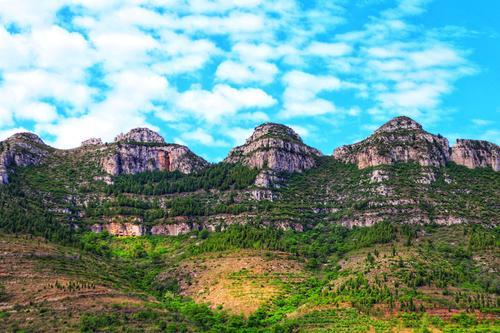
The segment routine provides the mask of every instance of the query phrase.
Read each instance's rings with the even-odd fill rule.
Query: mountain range
[[[407,117],[395,117],[360,142],[336,148],[329,156],[306,144],[292,128],[271,122],[258,126],[243,145],[233,148],[222,162],[211,164],[183,145],[168,143],[161,135],[147,128],[135,128],[107,143],[96,137],[83,141],[80,147],[64,150],[53,148],[31,133],[17,133],[0,144],[0,332],[58,332],[388,332],[498,332],[500,185],[500,147],[488,141],[460,139],[451,148],[446,138],[425,131],[420,124]]]

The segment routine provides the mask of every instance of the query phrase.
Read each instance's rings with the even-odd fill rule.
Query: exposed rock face
[[[500,171],[500,147],[493,143],[487,141],[475,140],[457,139],[456,145],[452,149],[451,160],[457,164],[465,166],[469,168],[486,167],[490,167],[496,171]]]
[[[164,144],[165,142],[164,138],[159,134],[147,128],[135,128],[125,134],[120,134],[115,138],[115,142],[134,142],[153,143]]]
[[[142,236],[146,234],[146,230],[145,230],[144,226],[140,225],[141,224],[123,223],[112,222],[103,225],[101,224],[95,224],[90,227],[91,231],[97,233],[101,232],[106,231],[110,234],[116,236]]]
[[[30,133],[18,133],[10,137],[6,140],[0,143],[0,184],[5,184],[9,183],[8,172],[9,169],[16,166],[22,167],[40,164],[43,160],[50,152],[50,147],[46,146],[42,140],[37,135]]]
[[[107,173],[112,175],[127,174],[134,174],[147,171],[179,171],[186,174],[203,169],[208,166],[207,162],[190,151],[187,147],[175,144],[166,144],[160,135],[148,129],[135,129],[124,135],[120,135],[117,139],[118,142],[111,147],[109,153],[103,158],[102,163],[103,170]]]
[[[92,138],[82,141],[81,146],[84,147],[89,146],[102,145],[103,143],[101,139],[99,138]]]
[[[415,162],[423,166],[433,166],[435,167],[444,166],[450,158],[450,152],[448,140],[438,135],[431,134],[423,130],[421,125],[407,117],[397,117],[387,123],[381,127],[370,137],[356,144],[343,146],[336,149],[333,156],[343,162],[356,164],[360,169],[372,166],[393,164],[399,162]]]
[[[111,154],[107,155],[102,161],[103,170],[107,173],[112,175],[127,174],[134,174],[147,171],[178,171],[187,174],[200,170],[208,166],[207,162],[193,153],[186,147],[173,144],[166,144],[162,146],[147,146],[132,144],[120,144],[112,148]]]
[[[294,172],[301,171],[312,168],[316,165],[315,157],[321,156],[321,152],[304,144],[298,134],[289,127],[282,125],[270,123],[266,123],[257,127],[251,137],[249,137],[244,145],[232,149],[225,161],[228,163],[241,163],[250,167],[261,169],[267,169],[279,172]]]
[[[177,224],[166,224],[156,225],[151,228],[151,234],[154,235],[179,236],[177,235],[185,234],[191,232],[192,228],[191,227],[188,223],[179,223]]]

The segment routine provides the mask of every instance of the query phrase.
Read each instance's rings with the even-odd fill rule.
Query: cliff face
[[[387,123],[381,127],[370,137],[358,143],[337,148],[334,152],[333,156],[337,159],[347,163],[354,163],[361,169],[372,166],[393,164],[399,162],[415,162],[423,166],[432,166],[437,167],[444,166],[450,158],[450,151],[448,140],[438,135],[431,134],[423,130],[421,125],[407,117],[397,117]]]
[[[246,141],[244,145],[232,149],[225,161],[228,163],[241,163],[247,166],[259,169],[267,169],[279,172],[297,172],[312,168],[316,165],[315,157],[321,156],[321,152],[304,144],[298,134],[290,128],[286,126],[277,124],[267,123],[255,128],[254,132]]]
[[[46,156],[50,154],[51,148],[44,143],[39,137],[31,133],[18,133],[10,137],[6,140],[0,143],[0,184],[6,184],[9,182],[8,173],[9,169],[16,166],[21,167],[40,164]]]
[[[456,145],[452,149],[451,160],[457,164],[465,166],[469,168],[486,167],[490,167],[496,171],[500,171],[500,147],[492,142],[477,140],[457,139]]]
[[[116,142],[112,144],[102,161],[103,170],[107,173],[112,175],[127,174],[134,174],[147,171],[179,171],[186,174],[202,169],[208,166],[207,162],[190,151],[187,147],[174,144],[166,144],[164,140],[159,134],[147,129],[134,129],[128,133],[120,135],[116,138]]]

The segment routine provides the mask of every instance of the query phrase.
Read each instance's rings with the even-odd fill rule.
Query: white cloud
[[[180,94],[175,105],[199,118],[203,119],[209,122],[219,121],[222,117],[236,114],[240,110],[252,108],[267,108],[276,104],[276,100],[261,89],[254,88],[236,89],[224,84],[219,84],[214,86],[212,91],[196,88]]]
[[[181,139],[184,143],[185,141],[190,142],[195,142],[199,143],[203,145],[215,147],[213,146],[220,146],[224,147],[229,145],[227,143],[221,140],[218,140],[214,139],[212,135],[211,135],[203,129],[202,128],[198,128],[195,130],[190,132],[186,132],[181,135]]]
[[[253,132],[253,128],[232,127],[226,131],[226,135],[233,139],[234,144],[236,145],[240,145],[244,144],[247,138],[250,137]]]
[[[0,130],[0,141],[2,141],[17,133],[28,132],[29,132],[26,128],[22,127],[15,127],[17,128],[12,128],[5,130]]]
[[[433,0],[398,0],[399,3],[397,7],[389,10],[384,13],[387,17],[395,17],[412,16],[421,14],[425,12],[425,6]]]
[[[452,66],[457,64],[463,62],[463,59],[458,55],[456,51],[448,47],[440,46],[435,46],[424,50],[410,54],[410,58],[414,63],[417,68],[429,67],[438,66]]]
[[[268,84],[273,82],[274,78],[278,73],[279,69],[275,64],[264,62],[260,62],[250,65],[240,63],[232,61],[225,61],[219,65],[216,71],[216,77],[222,80],[232,82],[238,84],[257,82],[264,84]]]
[[[337,57],[344,56],[352,52],[352,46],[346,43],[332,43],[314,42],[309,45],[305,52],[315,56],[326,57]]]
[[[41,132],[50,134],[56,137],[54,145],[67,148],[78,146],[80,142],[89,137],[99,137],[109,141],[118,133],[134,127],[145,126],[155,128],[145,120],[146,114],[155,110],[152,101],[164,101],[168,95],[168,81],[163,77],[148,71],[127,71],[110,75],[108,79],[110,86],[114,87],[105,100],[92,106],[91,111],[81,116],[66,118],[52,124],[39,124],[36,129]]]
[[[23,104],[28,100],[47,98],[54,98],[58,100],[65,101],[77,107],[82,107],[90,101],[93,89],[82,83],[75,82],[63,75],[43,70],[33,70],[22,72],[9,72],[4,75],[4,82],[0,89],[0,100],[5,105],[9,105],[14,108],[18,105]]]
[[[288,124],[287,126],[291,127],[294,131],[298,133],[302,138],[307,137],[310,135],[310,130],[307,128],[303,126],[292,124]]]
[[[125,68],[131,66],[137,66],[149,62],[151,58],[148,52],[158,47],[158,42],[152,37],[137,31],[132,31],[130,32],[108,32],[91,34],[91,38],[99,54],[100,59],[112,70]]]
[[[12,124],[12,112],[5,108],[0,106],[0,127],[4,127]]]
[[[57,112],[54,106],[46,103],[35,102],[24,105],[17,109],[16,118],[20,119],[29,120],[33,120],[33,121],[45,123],[53,121],[58,118]]]
[[[27,120],[36,122],[35,130],[55,137],[53,143],[61,147],[72,147],[89,136],[100,136],[107,140],[131,127],[157,124],[163,120],[176,125],[197,121],[204,128],[179,136],[176,140],[217,144],[217,132],[239,142],[249,126],[274,118],[315,117],[334,123],[340,116],[360,117],[361,109],[336,100],[336,90],[353,90],[351,104],[363,105],[372,119],[383,119],[400,112],[436,119],[443,110],[443,97],[453,91],[455,81],[478,71],[467,59],[469,51],[458,48],[455,39],[467,33],[463,28],[454,26],[432,29],[412,23],[408,17],[424,13],[430,0],[393,0],[393,8],[370,16],[353,31],[346,25],[340,31],[337,26],[346,22],[348,1],[319,1],[306,7],[296,0],[263,1],[259,0],[108,0],[64,0],[50,1],[18,0],[0,2],[0,128],[19,127]],[[78,14],[62,23],[56,15],[65,5]],[[91,66],[98,69],[93,78],[86,70]],[[221,133],[221,128],[229,128],[230,134]]]
[[[65,75],[69,75],[68,71],[77,71],[76,75],[81,75],[81,71],[92,64],[94,54],[86,40],[78,33],[71,33],[57,26],[52,26],[46,29],[42,29],[33,31],[32,36],[33,50],[35,54],[36,64],[41,68],[59,71],[65,71]]]
[[[485,126],[491,124],[491,121],[483,119],[476,118],[471,120],[474,125],[481,126]]]
[[[23,27],[49,25],[54,20],[56,12],[63,4],[61,1],[43,1],[21,0],[14,1],[0,1],[0,15],[1,21],[8,23],[15,23]]]
[[[301,116],[315,116],[333,112],[336,110],[335,105],[331,102],[316,95],[322,92],[340,89],[341,85],[341,81],[337,78],[332,76],[317,76],[307,73],[299,71],[293,71],[286,74],[283,79],[285,85],[284,100],[284,108],[280,115],[285,118],[289,118]]]

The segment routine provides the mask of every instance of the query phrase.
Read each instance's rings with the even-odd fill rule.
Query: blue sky
[[[255,126],[267,121],[283,123],[293,127],[307,143],[329,154],[338,146],[363,139],[384,122],[397,115],[408,115],[422,123],[427,130],[447,136],[452,143],[459,137],[489,140],[498,144],[500,140],[500,82],[500,24],[496,16],[500,11],[500,2],[487,0],[469,1],[443,0],[319,0],[315,1],[213,0],[92,0],[56,1],[19,0],[0,2],[0,140],[15,132],[27,130],[38,134],[49,144],[62,148],[76,147],[85,138],[98,137],[110,142],[119,133],[140,126],[148,126],[160,132],[168,141],[184,144],[211,162],[224,158],[231,147],[243,143]]]

